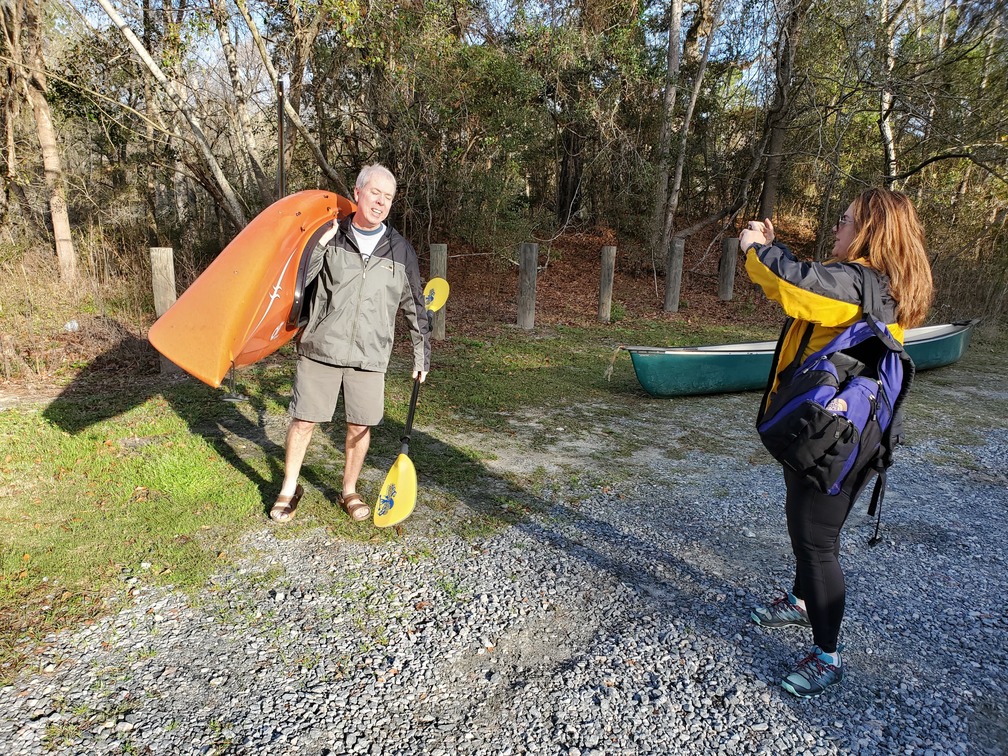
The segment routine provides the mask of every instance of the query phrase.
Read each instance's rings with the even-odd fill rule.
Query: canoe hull
[[[637,348],[629,348],[631,359],[639,381],[650,395],[661,397],[742,392],[764,387],[772,362],[773,351],[749,351],[732,354],[727,352],[716,353],[693,350],[675,353],[670,350],[643,351]]]
[[[308,190],[285,197],[266,208],[244,228],[150,329],[147,339],[160,353],[191,375],[212,386],[219,386],[230,368],[251,364],[274,352],[290,340],[299,331],[299,312],[302,301],[305,252],[311,248],[327,223],[353,212],[354,206],[350,200],[328,191]]]
[[[627,347],[638,379],[645,391],[656,397],[670,397],[763,390],[772,364],[775,342],[765,341],[735,344],[713,345],[689,348]],[[905,332],[905,348],[920,371],[948,365],[958,361],[966,351],[975,321],[909,329]]]
[[[973,327],[978,321],[973,320],[966,323],[956,323],[943,326],[937,326],[909,329],[907,333],[905,348],[913,360],[918,371],[941,367],[955,363],[964,355],[971,339]]]

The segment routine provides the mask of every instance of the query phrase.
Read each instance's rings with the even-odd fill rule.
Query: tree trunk
[[[983,60],[982,73],[978,87],[979,100],[987,97],[987,92],[990,80],[992,64],[996,63],[995,50],[999,34],[990,34],[986,46],[986,53]],[[965,199],[970,189],[973,167],[972,163],[967,165],[956,192],[951,199],[951,216],[948,224],[954,227],[958,216],[961,204]],[[996,24],[996,28],[1000,29],[1000,24]]]
[[[46,94],[47,86],[44,60],[41,47],[42,32],[41,25],[43,11],[39,0],[26,0],[20,8],[15,8],[14,13],[23,21],[23,27],[18,27],[16,18],[12,29],[8,29],[8,39],[16,60],[15,64],[20,85],[26,100],[32,107],[37,136],[42,154],[50,213],[61,282],[73,283],[77,276],[77,260],[72,240],[66,197],[65,181],[58,142]],[[7,14],[5,9],[4,25],[7,29]]]
[[[783,150],[791,106],[798,87],[792,84],[795,53],[802,28],[811,0],[798,0],[786,10],[787,14],[782,20],[776,46],[775,85],[775,97],[769,115],[770,132],[763,183],[759,204],[758,219],[771,218],[776,204],[783,161]]]
[[[657,149],[657,174],[650,244],[653,263],[661,249],[663,224],[668,197],[671,159],[672,131],[675,103],[677,96],[681,58],[680,51],[680,43],[682,12],[682,0],[671,0],[669,10],[669,22],[668,43],[666,59],[666,73],[661,120]]]
[[[563,124],[561,136],[561,161],[557,187],[557,199],[556,218],[562,224],[568,223],[580,208],[581,196],[581,186],[584,164],[583,156],[585,139],[577,130],[577,124]]]
[[[311,12],[307,12],[308,5],[292,0],[288,0],[288,12],[291,24],[292,38],[288,100],[293,110],[300,113],[304,90],[305,75],[312,57],[313,48],[322,27],[328,23],[335,6],[327,3],[321,3]],[[285,165],[293,161],[298,134],[296,130],[291,132],[286,142],[284,152]],[[334,80],[330,85],[336,85]]]
[[[817,232],[813,256],[816,261],[823,262],[829,255],[829,241],[831,232],[826,229],[832,229],[836,222],[835,218],[840,213],[833,213],[836,209],[833,203],[833,199],[838,177],[836,170],[831,170],[823,184],[819,193],[819,200],[817,208]],[[844,207],[842,199],[840,207]]]
[[[716,30],[720,22],[723,0],[719,0],[713,9],[711,27],[708,32],[703,52],[699,60],[697,70],[680,133],[680,144],[673,178],[673,182],[666,208],[662,242],[662,249],[666,250],[671,237],[681,192],[682,179],[686,158],[686,149],[693,116],[702,85],[707,63],[709,59]]]
[[[893,188],[898,167],[891,117],[894,104],[893,83],[892,78],[895,65],[895,50],[894,29],[897,17],[896,13],[890,13],[889,0],[879,0],[880,8],[880,26],[883,36],[880,47],[883,51],[881,90],[879,100],[879,114],[878,123],[883,151],[884,173],[884,181],[887,187]]]
[[[681,190],[682,178],[686,157],[687,140],[696,104],[699,96],[703,78],[723,6],[723,0],[719,0],[713,11],[713,18],[696,75],[681,131],[680,150],[677,158],[673,183],[666,209],[662,240],[662,250],[669,249]],[[669,254],[669,260],[677,260],[681,270],[673,271],[666,269],[666,286],[670,280],[681,280],[682,257]],[[670,312],[669,306],[677,308],[679,303],[670,301],[670,296],[665,296],[665,310]]]
[[[158,217],[161,204],[159,194],[159,183],[155,165],[159,147],[155,130],[155,122],[161,120],[156,110],[157,103],[153,92],[153,88],[149,77],[142,77],[143,100],[148,116],[144,121],[147,159],[141,170],[145,178],[146,212],[146,222],[149,247],[159,247],[162,240]],[[154,30],[154,22],[150,0],[142,0],[143,45],[147,49],[151,49]]]
[[[344,195],[349,193],[344,179],[328,162],[322,152],[316,139],[314,139],[292,104],[288,99],[284,106],[284,111],[311,150],[319,167],[334,185],[335,190]],[[278,90],[279,75],[272,63],[264,42],[244,0],[234,0],[248,27],[259,52],[274,90]]]
[[[948,20],[952,7],[952,0],[941,0],[942,4],[940,22],[937,37],[937,57],[940,59],[944,57],[948,34]],[[934,122],[937,111],[937,102],[933,99],[929,105],[927,117],[924,126],[924,141],[927,142],[931,140]],[[917,183],[913,201],[919,206],[923,199],[925,182],[921,181]],[[933,87],[937,89],[943,84],[942,65],[937,65],[934,73],[938,77],[939,87]],[[920,76],[923,65],[923,60],[917,63],[916,75]],[[918,42],[922,44],[923,24],[918,29]]]
[[[16,111],[13,107],[13,97],[7,92],[4,97],[0,114],[4,128],[4,151],[3,162],[4,168],[3,175],[0,180],[0,229],[6,225],[10,206],[10,197],[14,184],[16,156],[13,123]]]
[[[782,119],[774,119],[767,145],[767,152],[757,218],[761,220],[773,217],[773,212],[777,201],[780,178],[783,164],[783,150],[786,133],[786,129]]]
[[[20,112],[20,103],[15,86],[5,86],[0,93],[0,119],[3,123],[4,141],[2,164],[3,165],[2,188],[0,192],[0,229],[6,225],[11,203],[11,194],[15,191],[17,170],[17,153],[16,149],[15,124]],[[19,35],[20,23],[20,14],[14,12],[14,8],[4,4],[0,8],[0,31],[4,35],[0,49],[6,48],[11,57],[4,61],[0,74],[4,82],[16,82],[18,78],[18,69],[13,61],[20,58],[15,48],[15,41]]]
[[[224,55],[235,99],[235,111],[234,116],[244,147],[244,154],[260,196],[260,200],[264,206],[269,204],[273,197],[273,183],[268,179],[262,166],[257,144],[247,113],[247,97],[242,83],[239,78],[239,69],[236,50],[230,36],[228,24],[229,12],[223,0],[212,0],[212,12]]]
[[[73,283],[77,276],[77,261],[71,235],[61,157],[48,103],[45,97],[43,74],[39,69],[29,82],[27,95],[33,110],[38,138],[42,152],[50,212],[52,221],[56,252],[59,264],[61,281],[65,283]]]

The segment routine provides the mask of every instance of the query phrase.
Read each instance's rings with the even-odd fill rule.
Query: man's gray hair
[[[390,180],[395,187],[397,184],[395,177],[390,170],[383,165],[376,163],[363,167],[356,180],[355,187],[358,190],[362,190],[374,177],[380,176]]]

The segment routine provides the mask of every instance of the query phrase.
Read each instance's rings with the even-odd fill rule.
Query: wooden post
[[[151,247],[150,251],[152,271],[152,283],[156,315],[160,317],[177,299],[173,259],[173,250],[169,247]],[[180,368],[160,354],[161,374],[172,374],[180,372]]]
[[[448,248],[447,244],[430,243],[430,278],[440,277],[447,280],[447,264]],[[447,302],[436,312],[431,314],[431,333],[433,340],[445,340]]]
[[[677,312],[679,308],[685,240],[679,237],[673,237],[667,256],[665,275],[666,282],[665,287],[664,312]]]
[[[598,320],[606,323],[610,322],[613,290],[616,246],[603,246],[601,250],[600,267],[600,288],[598,312]]]
[[[731,301],[733,297],[733,289],[739,246],[739,239],[733,236],[725,238],[722,242],[722,251],[719,266],[719,299],[723,301]]]
[[[523,329],[530,330],[534,327],[538,255],[538,244],[525,242],[520,245],[519,254],[519,281],[517,325]]]

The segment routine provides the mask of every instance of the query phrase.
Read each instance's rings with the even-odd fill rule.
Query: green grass
[[[100,600],[125,572],[134,572],[153,582],[169,580],[182,588],[202,584],[242,530],[259,521],[263,506],[257,491],[208,439],[192,432],[190,423],[161,397],[149,397],[109,418],[92,396],[80,400],[58,400],[43,412],[14,409],[0,413],[0,447],[9,450],[0,463],[0,611],[3,663],[8,665],[18,636],[38,638],[70,621],[100,612]],[[178,401],[194,410],[189,417],[199,416],[217,401],[209,391],[183,387]]]
[[[511,328],[493,327],[483,338],[453,338],[436,348],[429,384],[425,386],[423,412],[438,419],[468,420],[473,430],[502,428],[511,413],[549,409],[563,409],[566,415],[598,400],[610,401],[616,393],[642,395],[626,353],[615,351],[622,344],[684,345],[773,338],[777,333],[771,328],[742,330],[737,327],[705,326],[641,321],[634,325],[621,324],[584,327],[555,326],[528,332]],[[608,379],[605,371],[615,361],[613,373]]]

